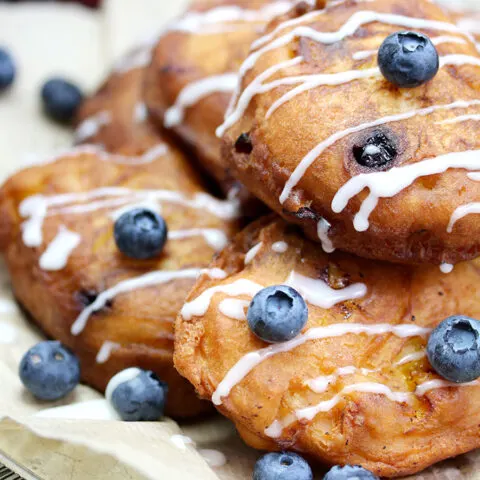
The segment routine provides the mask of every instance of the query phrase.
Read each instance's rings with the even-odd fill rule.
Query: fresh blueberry
[[[375,132],[366,139],[362,141],[361,145],[353,145],[353,154],[358,164],[369,168],[381,168],[387,165],[393,161],[397,155],[397,150],[392,140],[383,132]]]
[[[269,343],[279,343],[288,341],[296,337],[301,331],[307,322],[308,316],[308,308],[305,302],[298,292],[289,286],[280,285],[268,287],[260,291],[253,299],[248,310],[247,317],[249,326],[253,333],[261,339]]]
[[[77,357],[69,350],[58,341],[44,341],[31,348],[23,357],[20,364],[19,371],[20,379],[28,390],[36,397],[42,400],[48,400],[53,401],[64,397],[68,394],[79,384],[80,378],[80,366]]]
[[[253,147],[250,136],[248,133],[242,133],[238,138],[235,144],[235,149],[237,153],[245,154],[249,154],[253,151]]]
[[[427,352],[430,363],[437,373],[444,378],[452,382],[459,383],[464,383],[472,381],[480,377],[480,321],[464,316],[451,316],[443,321],[432,333],[429,339],[427,347]]]
[[[393,34],[385,39],[379,50],[378,57],[378,64],[381,71],[385,78],[390,82],[402,88],[410,88],[419,86],[429,81],[437,74],[439,67],[439,59],[438,52],[428,36],[415,32],[406,31]]]
[[[15,78],[16,72],[16,68],[13,59],[9,53],[4,49],[0,47],[0,92],[5,90],[12,85]]]
[[[132,368],[117,374],[110,382],[106,392],[106,396],[111,402],[115,409],[124,421],[157,421],[163,416],[168,390],[167,384],[161,381],[153,372]]]
[[[258,460],[254,468],[253,476],[253,480],[313,480],[313,474],[309,464],[300,456],[294,453],[286,452],[282,453],[270,453],[265,455]]]
[[[168,231],[167,226],[163,218],[156,213],[150,210],[142,208],[136,208],[125,213],[115,222],[114,231],[114,235],[117,246],[121,252],[129,257],[136,259],[150,259],[156,257],[162,250],[166,242]]]
[[[367,470],[360,466],[351,466],[347,465],[342,467],[340,466],[335,466],[325,475],[323,480],[378,480],[378,477],[371,472]]]
[[[60,123],[71,123],[83,99],[83,95],[80,89],[72,83],[66,80],[59,78],[53,78],[45,83],[42,89],[41,94],[44,110],[49,117]]]

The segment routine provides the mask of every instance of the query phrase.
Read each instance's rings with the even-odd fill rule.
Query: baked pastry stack
[[[210,405],[197,399],[192,389],[234,422],[245,441],[257,449],[273,451],[290,450],[329,464],[360,465],[377,475],[393,477],[415,473],[441,460],[479,447],[480,426],[480,267],[480,184],[480,58],[472,37],[456,25],[453,15],[428,0],[319,1],[195,1],[189,11],[170,25],[149,45],[143,45],[118,64],[106,84],[82,106],[76,132],[77,149],[11,177],[0,191],[0,240],[17,298],[48,335],[60,340],[80,357],[83,380],[100,389],[121,369],[138,367],[154,371],[170,385],[167,413],[179,417],[198,415]],[[126,256],[114,234],[119,218],[133,209],[161,214],[169,229],[168,239],[161,253],[148,260]],[[253,195],[275,212],[248,225],[226,247],[228,239],[239,230]]]

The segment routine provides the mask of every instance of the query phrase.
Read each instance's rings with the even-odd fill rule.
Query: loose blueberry
[[[106,396],[111,402],[113,406],[120,416],[125,421],[157,421],[163,416],[168,390],[167,384],[161,381],[153,372],[132,368],[119,373],[110,382],[106,392]]]
[[[353,154],[356,161],[361,165],[370,168],[380,168],[392,162],[397,155],[397,149],[391,140],[382,132],[374,132],[366,141],[362,141],[362,145],[353,145]]]
[[[253,146],[250,137],[251,136],[247,133],[242,133],[238,138],[235,144],[235,149],[237,153],[245,154],[249,154],[253,151]]]
[[[386,38],[379,50],[378,57],[378,64],[383,75],[390,82],[402,88],[410,88],[419,86],[431,80],[437,73],[439,69],[439,59],[438,52],[428,36],[421,33],[405,31],[393,34]]]
[[[260,291],[253,299],[249,307],[247,315],[249,327],[256,336],[268,343],[279,343],[288,341],[296,337],[301,331],[307,322],[308,316],[308,308],[305,302],[298,292],[291,287],[282,285],[268,287]]]
[[[4,91],[13,84],[15,78],[16,72],[16,68],[13,59],[9,53],[4,49],[0,47],[0,92]]]
[[[150,259],[155,257],[162,251],[167,239],[168,230],[164,219],[156,213],[150,210],[141,208],[137,208],[125,213],[115,222],[114,231],[114,236],[118,249],[124,254],[131,258],[138,259]]]
[[[68,394],[79,384],[80,378],[80,366],[77,357],[67,348],[57,341],[44,341],[31,348],[24,356],[21,361],[19,369],[20,379],[27,389],[38,399],[54,401],[64,397]]]
[[[59,78],[53,78],[45,83],[42,88],[41,95],[43,103],[43,107],[46,114],[55,121],[66,124],[71,123],[83,99],[82,91],[74,84],[66,80]]]
[[[427,355],[432,366],[439,375],[452,382],[459,383],[465,383],[475,380],[480,377],[480,321],[464,316],[452,316],[443,321],[432,333],[429,339],[427,347]]]
[[[342,467],[340,466],[335,466],[325,475],[323,480],[378,480],[378,477],[371,472],[367,470],[360,466],[351,466],[347,465]]]
[[[253,476],[253,480],[313,480],[313,474],[309,464],[300,456],[294,453],[287,452],[283,453],[270,453],[265,455],[258,460],[254,468]]]

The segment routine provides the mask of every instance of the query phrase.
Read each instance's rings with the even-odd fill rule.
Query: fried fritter
[[[148,116],[148,111],[143,99],[143,85],[146,68],[150,58],[151,45],[142,45],[132,51],[118,62],[111,74],[98,91],[84,101],[77,116],[77,128],[75,134],[76,144],[96,144],[103,147],[108,152],[133,155],[137,154],[141,155],[161,141],[161,132],[154,127]]]
[[[443,9],[426,0],[376,0],[367,2],[359,1],[331,2],[327,9],[296,17],[288,15],[272,23],[267,34],[253,44],[253,51],[241,67],[242,87],[232,112],[217,133],[225,133],[225,154],[235,174],[252,192],[288,221],[301,225],[310,238],[322,242],[329,252],[334,247],[364,257],[403,263],[453,263],[474,258],[480,254],[480,212],[479,156],[480,128],[480,57],[471,39]],[[440,70],[431,81],[417,88],[397,88],[382,76],[377,65],[377,50],[388,35],[405,30],[421,31],[431,38],[440,55]]]
[[[286,13],[296,2],[265,0],[211,0],[195,2],[184,16],[169,25],[153,51],[153,59],[146,76],[145,100],[156,124],[172,129],[185,142],[192,146],[204,168],[218,181],[225,194],[237,183],[221,156],[221,143],[215,134],[216,128],[222,123],[233,92],[237,84],[237,71],[248,53],[252,42],[276,14]]]
[[[344,253],[324,254],[317,244],[304,238],[295,227],[279,219],[267,218],[250,225],[209,267],[222,269],[229,275],[223,280],[200,279],[189,296],[176,325],[175,366],[192,383],[203,398],[214,400],[219,410],[233,421],[246,442],[256,448],[266,450],[292,450],[329,464],[359,464],[381,476],[393,477],[415,473],[445,458],[463,453],[480,446],[480,384],[457,385],[445,382],[434,373],[424,353],[429,331],[450,315],[459,314],[480,318],[480,264],[479,260],[458,264],[448,276],[432,265],[415,266],[397,265],[361,259]],[[290,342],[270,346],[257,338],[249,329],[245,315],[252,296],[264,286],[287,284],[302,294],[309,308],[308,323],[300,335]]]
[[[0,246],[8,267],[16,297],[46,334],[70,347],[80,358],[83,381],[103,391],[111,377],[119,371],[132,366],[153,370],[170,385],[166,414],[177,417],[191,417],[210,409],[208,403],[200,401],[189,384],[175,372],[172,361],[174,320],[196,278],[209,263],[216,250],[221,249],[234,229],[235,205],[214,198],[206,194],[197,175],[183,155],[171,145],[165,145],[165,152],[150,158],[108,154],[88,147],[78,148],[51,163],[27,169],[10,178],[0,190]],[[167,223],[169,231],[167,243],[160,257],[150,260],[133,260],[122,255],[116,246],[113,234],[114,221],[122,212],[135,206],[142,206],[159,211]]]

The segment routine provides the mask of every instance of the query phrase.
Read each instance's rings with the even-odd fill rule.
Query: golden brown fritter
[[[357,1],[333,3],[326,11],[306,15],[280,26],[280,20],[270,26],[269,35],[255,44],[255,53],[245,62],[241,96],[234,113],[226,125],[225,153],[235,174],[251,191],[287,220],[302,226],[310,238],[318,241],[319,221],[324,242],[327,234],[335,247],[365,257],[403,263],[453,263],[476,257],[480,251],[480,216],[469,214],[455,222],[454,212],[465,215],[466,210],[457,210],[480,200],[480,185],[471,174],[480,169],[477,152],[480,140],[480,103],[480,58],[472,42],[452,23],[452,18],[431,2],[420,0],[376,0],[368,3]],[[377,50],[387,35],[410,28],[430,35],[440,55],[441,68],[433,80],[417,88],[401,89],[388,82],[377,68]],[[369,166],[369,158],[376,155],[383,161]],[[243,133],[241,148],[234,147]]]
[[[171,24],[161,37],[153,52],[153,59],[146,76],[145,100],[154,120],[160,125],[169,127],[185,142],[192,146],[204,168],[218,181],[224,192],[228,192],[235,181],[220,154],[221,144],[214,131],[222,122],[237,81],[237,71],[248,53],[251,44],[274,15],[289,8],[289,2],[268,0],[208,0],[194,3],[185,15]]]
[[[480,386],[454,386],[427,382],[439,380],[424,355],[428,331],[450,315],[459,314],[480,318],[480,261],[458,264],[450,275],[445,275],[435,266],[404,266],[366,260],[342,253],[327,255],[283,220],[269,217],[250,225],[210,266],[225,270],[229,276],[222,280],[199,279],[176,323],[175,365],[180,373],[192,382],[201,396],[216,401],[221,412],[234,421],[244,440],[253,447],[266,450],[294,450],[328,464],[360,464],[381,476],[393,477],[415,473],[440,460],[477,448],[480,444]],[[286,283],[303,292],[309,308],[308,322],[302,334],[289,343],[271,347],[254,336],[243,316],[254,292],[240,294],[253,288]],[[340,302],[327,310],[316,305],[335,295],[346,298],[360,297]],[[216,292],[205,293],[210,287],[217,287]],[[226,292],[217,289],[230,284]],[[368,289],[360,294],[361,283]]]
[[[140,46],[122,59],[115,67],[110,76],[95,94],[85,100],[82,105],[77,116],[76,144],[99,144],[108,152],[131,154],[142,154],[161,140],[161,133],[150,122],[146,105],[143,101],[143,86],[146,65],[149,55],[149,46]]]
[[[208,410],[210,406],[198,399],[190,385],[176,373],[172,363],[174,319],[201,269],[207,266],[215,252],[235,229],[235,223],[228,219],[235,210],[230,204],[216,200],[205,193],[197,176],[183,155],[170,145],[167,153],[146,164],[145,159],[77,150],[52,163],[24,170],[8,180],[0,191],[0,247],[5,257],[16,297],[46,334],[63,342],[77,354],[81,362],[83,381],[103,391],[110,378],[117,372],[132,366],[153,370],[170,385],[167,414],[176,417],[191,417]],[[153,260],[132,260],[119,253],[113,237],[113,213],[119,214],[118,209],[143,204],[150,208],[160,208],[169,229],[169,238],[162,254]],[[81,242],[73,250],[64,268],[55,272],[46,268],[60,268],[43,256],[58,233],[67,229]],[[151,285],[131,289],[108,298],[104,307],[90,315],[84,329],[77,323],[76,335],[70,330],[80,314],[118,285],[129,286],[128,279],[151,280]],[[60,260],[66,239],[52,245],[54,260]],[[103,345],[103,354],[95,361]],[[108,359],[109,346],[114,348]]]

